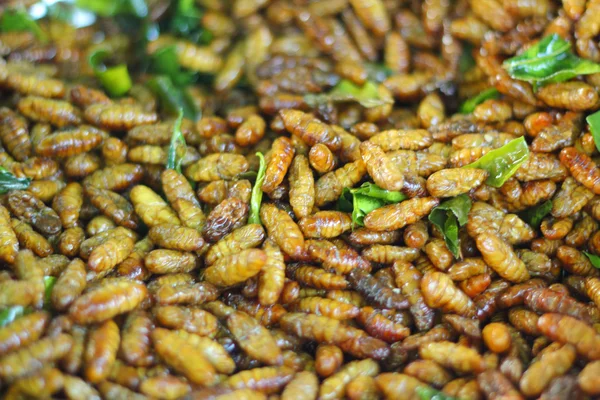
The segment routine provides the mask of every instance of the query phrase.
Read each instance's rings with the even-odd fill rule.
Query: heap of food
[[[0,7],[0,394],[8,399],[51,398],[82,399],[422,399],[590,399],[600,395],[600,0],[195,0],[110,0],[7,1]]]

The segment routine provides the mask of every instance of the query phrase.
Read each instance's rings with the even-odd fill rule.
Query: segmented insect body
[[[266,328],[259,324],[254,318],[243,312],[238,311],[231,314],[227,319],[227,326],[238,343],[245,352],[250,356],[268,365],[280,365],[284,362],[281,352],[274,339]]]
[[[127,363],[137,367],[149,367],[155,363],[155,356],[152,351],[151,340],[150,335],[154,325],[149,315],[143,311],[136,311],[129,314],[122,329],[120,348],[120,353]]]
[[[203,227],[206,219],[198,201],[190,184],[184,176],[176,171],[171,169],[167,169],[161,173],[161,181],[163,190],[167,199],[171,206],[177,213],[183,225],[192,228],[199,230]]]
[[[529,274],[524,264],[517,256],[508,244],[503,241],[500,237],[492,233],[483,233],[476,237],[477,248],[481,251],[484,261],[502,277],[513,282],[522,282],[530,278]]]
[[[404,185],[404,176],[400,168],[384,153],[383,149],[376,144],[370,141],[366,141],[360,144],[360,150],[363,162],[366,167],[369,174],[377,185],[387,190],[396,191],[401,190]]]
[[[19,100],[17,106],[21,114],[35,121],[49,123],[59,128],[70,126],[75,126],[81,124],[81,119],[79,110],[69,103],[61,100],[47,99],[42,97],[32,96],[27,96]]]
[[[295,152],[295,150],[290,140],[285,137],[278,137],[273,143],[271,148],[270,155],[265,174],[264,180],[262,186],[262,190],[267,193],[272,192],[283,180],[292,162]]]
[[[488,175],[487,171],[481,169],[471,168],[461,169],[463,168],[451,168],[438,171],[429,176],[427,180],[427,190],[432,196],[441,197],[453,197],[467,192],[479,186],[484,182]]]
[[[290,217],[285,211],[279,209],[275,206],[271,204],[263,204],[260,211],[260,217],[267,230],[268,237],[275,241],[282,251],[294,258],[300,258],[304,252],[304,237],[299,227]]]
[[[476,311],[475,306],[469,297],[464,294],[461,290],[456,287],[448,275],[440,272],[427,272],[423,277],[421,281],[421,291],[426,304],[432,308],[442,308],[445,312],[454,313],[467,317],[473,317]]]
[[[48,312],[43,311],[39,311],[23,316],[17,319],[10,324],[0,328],[0,355],[4,355],[26,346],[38,340],[48,325],[50,320]]]
[[[147,289],[143,284],[125,279],[118,279],[104,284],[89,291],[76,299],[69,308],[69,315],[76,323],[83,324],[105,321],[119,314],[125,313],[134,309],[143,301],[147,294]]]
[[[94,128],[88,127],[84,125],[73,130],[57,132],[44,138],[36,145],[36,154],[46,157],[69,157],[90,151],[99,145],[102,141],[104,135]]]
[[[592,191],[596,194],[600,194],[600,171],[590,157],[585,154],[580,152],[575,147],[568,147],[561,150],[560,155],[559,155],[561,163],[566,166],[577,181]]]
[[[431,209],[439,204],[439,199],[431,197],[426,197],[422,198],[414,198],[395,204],[388,205],[374,210],[365,216],[364,222],[366,228],[378,231],[388,231],[402,228],[406,225],[414,223],[430,213]]]
[[[407,262],[398,261],[394,263],[393,270],[396,284],[401,291],[406,297],[410,304],[410,311],[414,318],[417,328],[422,331],[430,329],[433,325],[434,315],[433,311],[426,303],[420,288],[421,285],[422,275],[416,268]]]
[[[30,224],[34,227],[41,233],[49,236],[60,232],[62,228],[62,224],[61,220],[55,211],[47,206],[40,200],[32,194],[28,192],[15,190],[10,192],[8,196],[8,206],[11,212],[18,218]]]
[[[12,227],[9,211],[5,207],[0,205],[0,258],[11,265],[15,260],[19,247],[19,242],[15,232]]]
[[[279,114],[283,120],[286,129],[294,135],[300,137],[309,147],[319,143],[326,145],[332,151],[336,151],[340,149],[341,145],[341,139],[331,127],[308,114],[297,110],[286,109],[279,112]]]
[[[24,161],[32,154],[32,145],[26,120],[13,111],[5,107],[0,109],[0,139],[7,150],[17,161]]]
[[[117,224],[130,229],[136,229],[140,223],[133,206],[129,201],[119,194],[109,190],[97,188],[92,186],[85,186],[84,191],[93,206],[97,208],[100,212],[112,220]]]
[[[209,182],[221,179],[230,180],[234,178],[238,175],[247,171],[249,167],[247,159],[243,155],[228,153],[215,153],[207,155],[189,166],[185,170],[185,175],[195,181]]]
[[[53,288],[50,298],[55,309],[60,310],[64,310],[68,308],[78,296],[82,293],[86,286],[86,270],[84,262],[76,258],[70,262],[68,266],[63,271],[58,278]]]
[[[204,271],[204,279],[212,284],[223,287],[232,286],[245,281],[250,278],[258,274],[267,261],[267,256],[264,251],[257,249],[248,249],[236,254],[230,255],[216,260],[213,264]]]
[[[96,103],[87,107],[84,112],[84,117],[86,121],[102,129],[113,131],[126,131],[140,125],[146,125],[156,123],[158,119],[157,114],[145,111],[136,104]]]
[[[600,342],[600,337],[593,328],[584,322],[576,319],[570,316],[552,313],[548,313],[541,316],[538,321],[538,328],[542,334],[553,340],[573,345],[579,355],[591,360],[595,360],[600,359],[600,353],[597,349],[596,345]]]
[[[114,321],[108,320],[99,326],[92,329],[89,335],[84,356],[85,356],[85,369],[84,373],[87,380],[92,383],[100,382],[108,376],[115,361],[120,341],[119,329]]]

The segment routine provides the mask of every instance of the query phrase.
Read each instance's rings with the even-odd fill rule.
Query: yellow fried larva
[[[422,198],[414,198],[395,204],[388,205],[374,210],[365,216],[364,223],[367,228],[378,231],[389,231],[399,229],[405,226],[416,222],[428,214],[433,208],[439,204],[439,199],[432,197],[426,197]]]
[[[306,156],[299,154],[293,159],[289,172],[289,183],[290,181],[289,198],[290,204],[295,213],[298,218],[302,218],[308,216],[314,207],[315,199],[315,183],[313,175],[308,163]]]
[[[100,128],[112,131],[125,131],[131,129],[136,126],[151,124],[157,122],[158,118],[157,114],[151,112],[147,112],[137,105],[133,104],[123,104],[109,103],[105,104],[99,103],[88,106],[83,113],[86,121]]]
[[[484,261],[502,277],[508,280],[516,283],[528,280],[530,276],[524,264],[517,256],[511,247],[499,236],[491,232],[485,232],[476,237],[477,247],[482,254]]]
[[[33,96],[28,96],[21,99],[17,105],[20,112],[25,116],[35,121],[42,122],[47,122],[59,128],[74,125],[79,125],[81,122],[80,111],[68,102],[60,100],[49,99]]]
[[[247,171],[249,167],[248,161],[243,155],[227,153],[215,153],[202,158],[189,166],[185,170],[185,175],[195,181],[204,181],[208,182],[221,179],[230,180],[242,173]]]
[[[19,247],[19,241],[11,225],[11,220],[9,212],[5,207],[0,205],[0,259],[10,264],[14,263]]]
[[[404,176],[401,170],[384,152],[378,145],[370,141],[366,141],[360,144],[360,150],[363,162],[366,167],[369,174],[372,177],[376,184],[386,190],[395,191],[402,189],[404,182]]]
[[[181,225],[180,221],[173,209],[157,194],[153,190],[146,186],[142,185],[137,185],[131,190],[130,195],[131,200],[137,214],[144,222],[144,223],[150,227],[161,224],[166,224]]]
[[[448,275],[441,272],[436,271],[425,273],[421,281],[421,291],[426,304],[432,308],[440,308],[445,312],[452,312],[467,317],[471,317],[475,316],[475,305],[466,294],[456,287]]]
[[[427,189],[430,195],[437,197],[453,197],[468,192],[472,189],[476,188],[484,182],[488,175],[487,170],[472,168],[451,168],[438,171],[429,176],[427,180]]]
[[[264,251],[257,249],[248,249],[240,252],[241,253],[234,254],[217,259],[214,263],[204,271],[204,279],[212,284],[223,287],[232,286],[245,281],[250,278],[258,274],[268,259]]]
[[[302,232],[298,226],[285,211],[279,209],[275,206],[271,204],[263,204],[260,211],[260,217],[268,233],[268,237],[275,241],[282,251],[292,257],[298,258],[302,256],[304,252],[304,238]]]

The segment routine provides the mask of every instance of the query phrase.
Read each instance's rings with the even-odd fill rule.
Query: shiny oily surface
[[[168,26],[178,2],[148,0],[147,22],[157,22],[161,32],[140,43],[141,20],[98,17],[95,24],[78,29],[59,19],[38,20],[44,39],[29,31],[0,31],[0,165],[20,181],[0,196],[0,395],[5,398],[128,399],[548,399],[593,399],[600,395],[600,271],[594,257],[600,255],[600,157],[586,118],[599,109],[600,72],[538,85],[511,77],[502,64],[553,35],[571,44],[571,54],[591,63],[600,63],[599,0],[441,0],[409,1],[367,0],[196,0],[194,20],[209,36],[201,43]],[[187,147],[179,171],[165,166],[170,162],[176,109],[151,83],[159,71],[144,66],[169,48],[181,82],[166,91],[186,94],[173,104],[203,110],[199,119],[187,111],[179,129]],[[118,98],[104,90],[88,61],[88,56],[103,46],[112,54],[107,66],[127,64],[134,85]],[[485,155],[519,144],[524,158],[510,174],[489,168]],[[363,89],[349,97],[335,98],[335,88],[349,84]],[[14,7],[34,2],[14,0],[0,6],[3,17]],[[490,96],[468,106],[465,102],[484,92]],[[457,227],[453,238],[444,223]]]

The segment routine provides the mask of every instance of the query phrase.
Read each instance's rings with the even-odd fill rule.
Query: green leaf
[[[529,156],[529,150],[524,137],[520,137],[511,141],[500,148],[492,150],[476,161],[463,167],[464,168],[479,168],[488,171],[489,175],[486,181],[487,186],[500,187],[516,172],[523,162],[527,160]]]
[[[467,100],[461,105],[459,109],[460,113],[467,114],[471,113],[475,110],[476,106],[480,104],[489,99],[496,99],[501,95],[496,88],[490,88],[478,94],[478,95]]]
[[[176,46],[172,45],[163,47],[155,52],[151,57],[151,68],[154,73],[161,75],[165,75],[170,78],[174,85],[179,86],[186,86],[194,80],[194,73],[183,71],[179,63],[176,51]]]
[[[185,88],[176,87],[168,76],[160,75],[148,80],[146,84],[159,99],[161,106],[168,114],[177,115],[180,109],[182,109],[185,118],[196,121],[200,118],[201,113],[199,109],[198,109]]]
[[[310,107],[315,107],[328,102],[357,102],[367,109],[385,104],[392,104],[393,100],[386,100],[379,97],[378,87],[376,83],[368,81],[361,87],[348,80],[341,80],[329,93],[321,94],[308,94],[303,97],[305,101]]]
[[[421,386],[416,388],[416,392],[420,399],[421,400],[457,400],[456,398],[448,395],[442,392],[432,388],[428,386]]]
[[[596,147],[600,152],[600,111],[598,111],[593,114],[589,115],[586,120],[590,128],[590,131],[593,137]]]
[[[143,0],[75,0],[75,6],[88,10],[102,17],[113,17],[119,15],[132,15],[139,18],[145,18],[148,14],[148,8],[146,2]]]
[[[592,74],[600,72],[600,65],[586,59],[581,59],[570,51],[571,44],[556,34],[553,34],[545,37],[536,44],[528,49],[522,54],[504,61],[503,66],[512,78],[530,82],[535,85],[566,81],[580,75]]]
[[[438,227],[443,234],[447,246],[456,258],[461,258],[460,243],[458,235],[458,229],[466,223],[468,219],[468,214],[471,208],[472,203],[468,195],[463,194],[445,201],[433,209],[428,217],[431,222]]]
[[[600,269],[600,257],[585,251],[583,252],[590,261],[592,265],[596,268]]]
[[[25,31],[33,33],[40,41],[45,42],[48,40],[47,36],[40,27],[26,11],[21,9],[17,10],[8,10],[4,11],[0,20],[0,32],[9,32],[16,31],[20,32]]]
[[[21,316],[25,315],[27,311],[23,306],[13,306],[4,309],[0,311],[0,327],[3,327],[11,323],[16,319]]]
[[[111,96],[116,97],[126,94],[132,86],[132,82],[126,64],[122,64],[112,67],[107,67],[103,62],[110,57],[111,53],[106,49],[101,48],[93,52],[89,57],[89,62],[93,69],[96,76],[102,85]]]
[[[252,189],[250,205],[250,214],[248,220],[248,224],[261,224],[260,213],[260,209],[263,195],[262,186],[265,177],[266,169],[266,164],[265,159],[262,153],[258,152],[257,151],[256,155],[259,159],[259,168],[256,179],[255,183]]]
[[[181,165],[186,153],[187,149],[186,142],[184,137],[181,131],[181,127],[183,118],[183,110],[179,109],[179,114],[174,124],[173,129],[170,145],[168,150],[166,166],[167,169],[174,169],[181,174]]]
[[[44,279],[45,290],[44,301],[44,308],[46,309],[50,309],[51,307],[51,297],[52,291],[57,280],[57,278],[52,276],[45,276]]]
[[[4,194],[11,190],[23,190],[28,188],[31,182],[31,179],[25,178],[18,178],[4,168],[0,166],[0,194]]]
[[[552,208],[552,200],[548,200],[543,203],[529,209],[523,211],[518,214],[520,218],[526,222],[534,228],[538,228],[540,225],[544,217],[549,214]]]
[[[367,62],[363,64],[366,70],[367,70],[368,80],[380,83],[384,81],[393,74],[393,70],[385,65],[380,63],[373,63]]]
[[[352,212],[352,217],[353,225],[364,226],[364,217],[370,212],[376,209],[384,206],[388,204],[399,203],[408,197],[401,192],[385,190],[374,184],[369,182],[365,182],[358,188],[344,188],[342,194],[338,200],[338,209],[345,212]]]
[[[169,31],[177,36],[183,37],[187,40],[199,44],[206,44],[210,43],[213,37],[212,33],[202,27],[200,23],[203,14],[202,10],[198,9],[194,1],[192,0],[178,0],[169,24]]]

